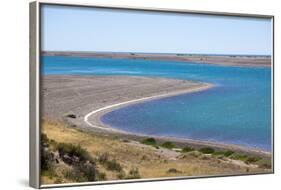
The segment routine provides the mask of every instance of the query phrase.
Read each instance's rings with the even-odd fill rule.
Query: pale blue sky
[[[49,5],[43,5],[42,10],[42,49],[48,51],[48,50],[69,51],[100,51],[123,52],[143,52],[166,53],[192,53],[225,54],[242,54],[271,55],[272,47],[272,42],[271,19],[221,16],[216,16],[192,14],[185,14],[120,10],[94,8],[61,6]]]

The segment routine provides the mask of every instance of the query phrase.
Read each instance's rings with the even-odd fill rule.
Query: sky
[[[175,53],[217,54],[236,54],[259,55],[272,55],[272,34],[271,19],[227,16],[220,16],[196,14],[185,14],[161,12],[109,9],[51,5],[43,5],[41,15],[41,42],[43,51],[94,51],[117,52]]]

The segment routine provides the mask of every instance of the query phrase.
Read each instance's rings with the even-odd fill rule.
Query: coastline
[[[191,93],[202,91],[215,87],[215,85],[207,83],[202,83],[201,82],[202,86],[200,86],[184,90],[181,90],[173,92],[151,96],[145,97],[140,98],[118,103],[111,105],[106,106],[92,111],[85,115],[84,120],[86,123],[92,127],[106,130],[115,131],[126,133],[125,131],[120,130],[110,127],[109,127],[100,120],[101,117],[107,113],[120,108],[135,104],[153,100],[180,95],[180,94]],[[93,117],[90,122],[90,117]]]
[[[55,109],[46,110],[42,113],[47,113],[47,118],[49,119],[48,114],[50,113],[54,114],[56,119],[65,121],[86,131],[94,131],[111,135],[116,135],[135,140],[140,140],[149,136],[141,134],[133,134],[106,126],[100,121],[100,117],[104,114],[115,109],[135,103],[161,98],[208,89],[215,86],[212,84],[202,83],[169,79],[145,77],[120,77],[74,76],[70,76],[65,75],[61,76],[46,76],[43,80],[48,80],[47,85],[43,85],[43,94],[51,97],[47,104],[53,104]],[[199,140],[183,139],[168,137],[155,136],[156,139],[160,141],[170,141],[174,142],[180,146],[189,145],[193,147],[199,147],[210,146],[217,149],[230,150],[267,157],[271,157],[271,153],[264,151],[230,144],[209,142]],[[123,86],[127,89],[130,86],[134,86],[137,85],[141,85],[135,88],[142,91],[135,94],[129,94],[135,91],[124,91]],[[66,113],[66,110],[72,110],[67,113],[80,113],[73,118],[65,117]],[[65,97],[63,93],[72,94],[76,97],[80,97],[72,101],[71,97]],[[102,80],[104,84],[103,90],[96,91],[101,88],[100,86],[90,89],[100,83]],[[95,91],[97,96],[103,98],[99,99],[97,97],[89,98],[91,93]],[[116,94],[118,94],[122,98],[116,99]],[[107,100],[107,96],[111,95],[115,98],[109,97],[110,100]],[[65,104],[68,103],[69,107],[60,106]],[[89,121],[92,125],[89,126],[85,121]],[[94,113],[94,117],[88,118]],[[116,85],[121,85],[121,87],[117,88]],[[53,113],[53,110],[59,111]],[[166,90],[162,91],[164,87]],[[123,95],[119,93],[125,93]]]
[[[187,93],[191,93],[198,92],[210,89],[215,87],[215,85],[209,84],[205,84],[205,86],[200,87],[183,91],[180,91],[166,94],[162,94],[151,97],[146,97],[125,102],[123,102],[100,108],[92,111],[85,115],[84,120],[90,127],[101,130],[109,132],[115,134],[121,134],[130,139],[131,138],[133,139],[154,138],[159,141],[170,141],[179,145],[182,144],[186,144],[194,146],[198,148],[208,146],[221,150],[231,150],[239,152],[248,153],[263,156],[271,156],[271,152],[270,152],[256,148],[249,147],[238,145],[220,142],[207,141],[203,140],[198,140],[183,138],[174,137],[168,136],[152,135],[148,135],[140,133],[134,133],[115,128],[109,125],[102,122],[101,117],[110,112],[118,109],[124,107],[135,104],[142,103],[148,101],[169,97],[175,96]]]
[[[181,54],[169,53],[165,54],[157,53],[134,53],[112,52],[86,52],[64,51],[47,51],[42,53],[43,56],[58,56],[81,57],[105,58],[116,59],[125,59],[148,60],[174,61],[198,63],[203,64],[211,64],[223,66],[232,66],[253,67],[271,67],[271,56],[246,55],[216,55],[194,54]]]

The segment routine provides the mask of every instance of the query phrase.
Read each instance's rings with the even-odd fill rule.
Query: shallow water
[[[167,136],[228,143],[258,148],[269,151],[271,150],[271,68],[222,66],[201,64],[186,63],[170,61],[160,61],[117,59],[87,58],[53,56],[44,56],[42,59],[42,71],[44,75],[55,74],[101,75],[122,75],[145,76],[152,76],[192,80],[213,83],[216,87],[205,91],[175,96],[132,105],[122,108],[116,110],[106,114],[101,118],[102,122],[123,130],[150,135],[162,135]]]

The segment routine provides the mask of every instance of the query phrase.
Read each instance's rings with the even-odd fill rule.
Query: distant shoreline
[[[184,54],[178,53],[180,54],[166,53],[168,54],[162,53],[137,53],[101,52],[89,52],[67,51],[43,51],[41,55],[46,56],[62,56],[85,57],[105,58],[118,59],[126,59],[149,60],[157,60],[172,61],[189,62],[205,64],[213,64],[227,66],[245,66],[250,67],[252,66],[271,67],[271,56],[261,55],[215,55],[217,54],[212,55],[206,54]]]

